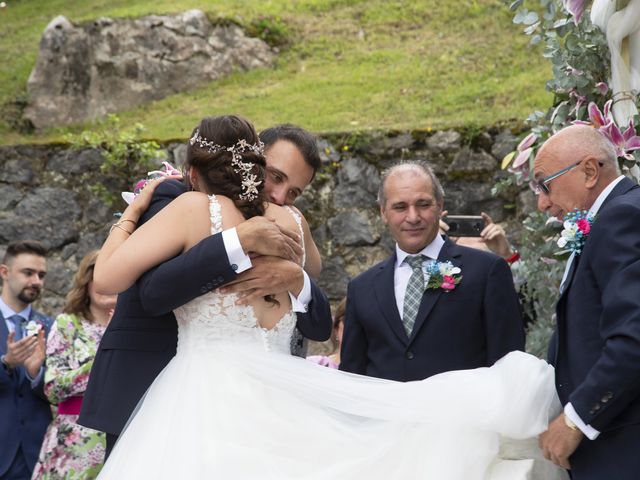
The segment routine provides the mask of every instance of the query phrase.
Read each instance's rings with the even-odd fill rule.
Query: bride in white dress
[[[100,475],[99,479],[328,479],[546,480],[565,478],[564,473],[543,459],[536,438],[558,411],[552,369],[546,362],[520,352],[512,352],[490,368],[444,373],[419,382],[402,383],[356,375],[328,369],[289,355],[290,338],[296,321],[286,291],[246,306],[236,304],[237,296],[211,291],[175,310],[179,331],[177,354],[150,387],[124,431]],[[253,126],[237,117],[205,118],[191,138],[189,148],[201,157],[192,167],[195,183],[210,195],[193,191],[182,195],[124,241],[126,233],[112,234],[104,245],[94,278],[119,290],[128,287],[143,271],[191,247],[206,236],[242,222],[249,211],[267,215],[286,228],[298,228],[300,220],[294,211],[262,202],[263,159]],[[224,130],[232,125],[235,137]],[[225,171],[224,182],[218,171]]]

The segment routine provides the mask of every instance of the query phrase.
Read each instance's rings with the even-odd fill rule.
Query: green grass
[[[172,96],[119,114],[124,126],[140,121],[148,128],[146,136],[162,140],[186,137],[202,116],[234,112],[247,116],[260,128],[279,122],[298,123],[317,133],[374,129],[435,129],[473,125],[485,126],[523,120],[534,109],[546,110],[552,98],[544,89],[544,82],[551,77],[550,67],[541,55],[541,49],[528,47],[528,39],[511,21],[511,14],[501,0],[433,0],[411,1],[375,0],[302,0],[297,1],[225,0],[215,2],[94,0],[80,1],[44,0],[7,0],[8,7],[0,11],[0,105],[26,97],[26,81],[36,59],[40,35],[48,22],[59,13],[77,23],[103,16],[130,17],[200,8],[213,17],[233,18],[245,26],[265,15],[281,18],[289,32],[290,46],[281,53],[275,67],[232,75],[225,79],[205,85],[197,90]],[[79,125],[28,135],[13,130],[4,117],[0,122],[0,144],[56,141],[69,131],[76,132],[92,125]]]

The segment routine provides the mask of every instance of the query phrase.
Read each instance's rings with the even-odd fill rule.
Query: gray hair
[[[415,168],[419,170],[427,176],[431,181],[433,189],[433,193],[437,203],[442,204],[444,200],[445,193],[443,187],[430,166],[426,161],[420,160],[402,160],[385,169],[381,175],[381,179],[378,191],[377,201],[380,206],[384,207],[386,200],[384,189],[385,184],[389,176],[396,171],[406,166]]]

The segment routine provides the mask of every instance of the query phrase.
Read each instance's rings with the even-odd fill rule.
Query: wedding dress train
[[[179,479],[368,480],[385,479],[489,480],[560,479],[566,474],[541,458],[536,437],[559,410],[553,380],[553,369],[545,362],[522,352],[512,352],[489,368],[444,373],[419,382],[402,383],[339,372],[288,354],[296,316],[288,312],[271,331],[259,327],[251,307],[235,305],[235,296],[210,292],[175,310],[180,333],[177,353],[149,389],[115,447],[99,479]],[[220,230],[219,208],[213,195],[210,200],[213,231]]]

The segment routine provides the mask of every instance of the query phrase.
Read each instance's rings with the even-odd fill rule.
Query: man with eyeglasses
[[[534,164],[539,209],[562,220],[573,210],[588,210],[594,219],[581,252],[573,253],[568,262],[557,307],[557,327],[549,349],[549,359],[556,369],[556,388],[565,411],[550,423],[548,430],[540,436],[540,445],[546,457],[561,466],[571,469],[573,480],[605,479],[628,480],[637,479],[640,468],[640,311],[640,188],[636,183],[620,174],[615,149],[608,139],[597,129],[584,125],[572,125],[552,136],[538,152]]]

